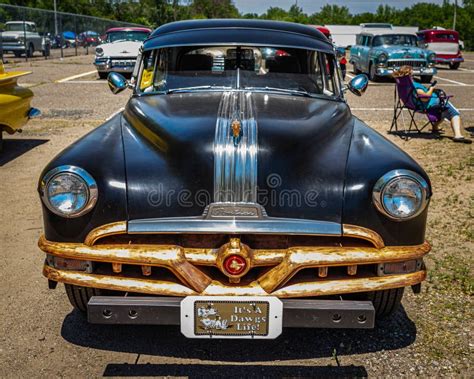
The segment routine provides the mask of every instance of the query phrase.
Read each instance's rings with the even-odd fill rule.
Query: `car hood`
[[[99,47],[103,49],[104,55],[102,56],[110,56],[131,57],[137,57],[138,55],[139,49],[143,42],[131,41],[118,41],[114,42],[102,44]]]
[[[345,169],[354,121],[345,102],[266,93],[220,92],[196,92],[189,93],[132,97],[126,107],[122,121],[127,181],[128,212],[130,220],[163,217],[200,216],[208,204],[217,201],[244,201],[257,202],[263,206],[269,216],[299,218],[336,222],[341,222]],[[234,141],[232,125],[235,119],[240,120],[242,134]],[[220,191],[231,188],[241,192],[233,198],[222,197]],[[223,162],[222,154],[233,154],[234,149],[241,152]],[[251,191],[250,197],[245,197],[245,190]],[[228,144],[222,144],[223,135]]]
[[[405,59],[416,59],[425,58],[430,52],[430,51],[416,47],[389,46],[385,46],[379,50],[382,52],[388,53],[390,59],[398,58]]]
[[[1,33],[1,37],[7,39],[19,38],[19,37],[24,35],[24,33],[23,32],[7,31]],[[31,33],[27,33],[27,35],[29,34]]]

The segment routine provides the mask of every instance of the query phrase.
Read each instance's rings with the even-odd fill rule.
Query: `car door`
[[[360,62],[361,60],[360,68],[362,72],[367,73],[369,72],[369,64],[370,60],[369,58],[370,46],[372,38],[371,36],[365,35],[363,37],[362,44],[360,52]]]
[[[355,68],[360,70],[361,65],[360,64],[360,54],[361,44],[363,36],[359,34],[359,35],[356,36],[356,44],[350,48],[350,57],[349,61],[353,64]]]
[[[29,36],[28,37],[29,41],[33,43],[35,51],[40,51],[43,49],[42,44],[42,38],[38,33],[34,24],[29,24],[28,27]]]

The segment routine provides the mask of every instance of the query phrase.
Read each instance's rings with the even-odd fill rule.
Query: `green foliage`
[[[102,17],[114,20],[143,24],[154,28],[168,22],[185,19],[212,18],[255,18],[286,21],[308,24],[324,25],[331,24],[348,24],[357,25],[361,23],[376,22],[384,22],[402,26],[417,26],[422,29],[437,26],[451,28],[453,24],[454,4],[446,0],[441,4],[419,2],[405,9],[399,9],[385,5],[379,5],[374,11],[352,15],[347,7],[335,5],[325,5],[317,12],[309,15],[303,12],[302,8],[294,4],[287,10],[277,7],[270,7],[263,15],[251,14],[240,14],[232,0],[141,0],[135,1],[129,0],[114,2],[107,0],[57,0],[59,11]],[[456,27],[467,49],[474,50],[474,0],[461,0],[457,10]],[[3,3],[53,10],[53,0],[2,0]]]

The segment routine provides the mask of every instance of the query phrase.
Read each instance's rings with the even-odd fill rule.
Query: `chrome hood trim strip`
[[[341,225],[337,223],[321,221],[309,220],[266,217],[262,219],[206,219],[199,216],[197,217],[185,217],[133,220],[129,221],[127,230],[129,234],[182,234],[186,233],[201,234],[217,234],[221,233],[238,234],[268,234],[301,235],[342,236]]]
[[[214,202],[257,202],[257,154],[258,150],[257,139],[257,126],[251,92],[235,91],[228,91],[223,93],[219,106],[216,124],[214,147]],[[240,122],[240,135],[237,139],[233,134],[232,122]]]

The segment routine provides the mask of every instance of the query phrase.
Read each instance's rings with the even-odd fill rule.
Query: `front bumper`
[[[102,72],[107,73],[111,72],[128,73],[132,73],[137,59],[126,59],[104,58],[95,58],[94,64],[98,72]]]
[[[176,297],[117,297],[95,296],[90,299],[87,309],[88,322],[96,324],[159,325],[180,325],[180,309],[182,298]],[[370,301],[284,299],[283,304],[283,327],[316,328],[352,328],[365,329],[374,327],[375,319],[375,309]]]
[[[42,236],[39,241],[39,246],[48,256],[42,273],[50,280],[81,286],[163,296],[217,295],[236,296],[276,296],[280,298],[294,298],[342,294],[381,290],[416,285],[425,279],[427,273],[421,260],[431,249],[427,242],[414,246],[384,246],[383,241],[375,232],[355,226],[343,225],[343,237],[361,241],[352,246],[335,245],[291,247],[283,249],[252,249],[238,241],[238,248],[248,256],[250,269],[247,274],[237,281],[223,275],[222,258],[230,251],[235,253],[235,245],[226,244],[217,249],[146,243],[132,243],[134,236],[127,233],[126,223],[115,223],[94,230],[87,237],[84,243],[65,243],[48,241]],[[128,243],[104,242],[109,236],[124,234]],[[401,271],[388,270],[388,263],[400,263]],[[78,269],[74,262],[87,263]],[[362,240],[371,242],[362,244]]]
[[[436,57],[435,62],[441,64],[446,64],[460,62],[464,62],[464,58],[462,57],[450,57],[452,58],[444,57]]]
[[[26,50],[25,46],[22,42],[21,44],[17,43],[11,43],[3,42],[2,45],[2,50],[5,52],[25,52]]]
[[[418,76],[430,76],[438,74],[436,68],[432,67],[413,67],[413,75]],[[399,67],[377,67],[377,68],[376,72],[378,76],[392,76],[393,74]]]

